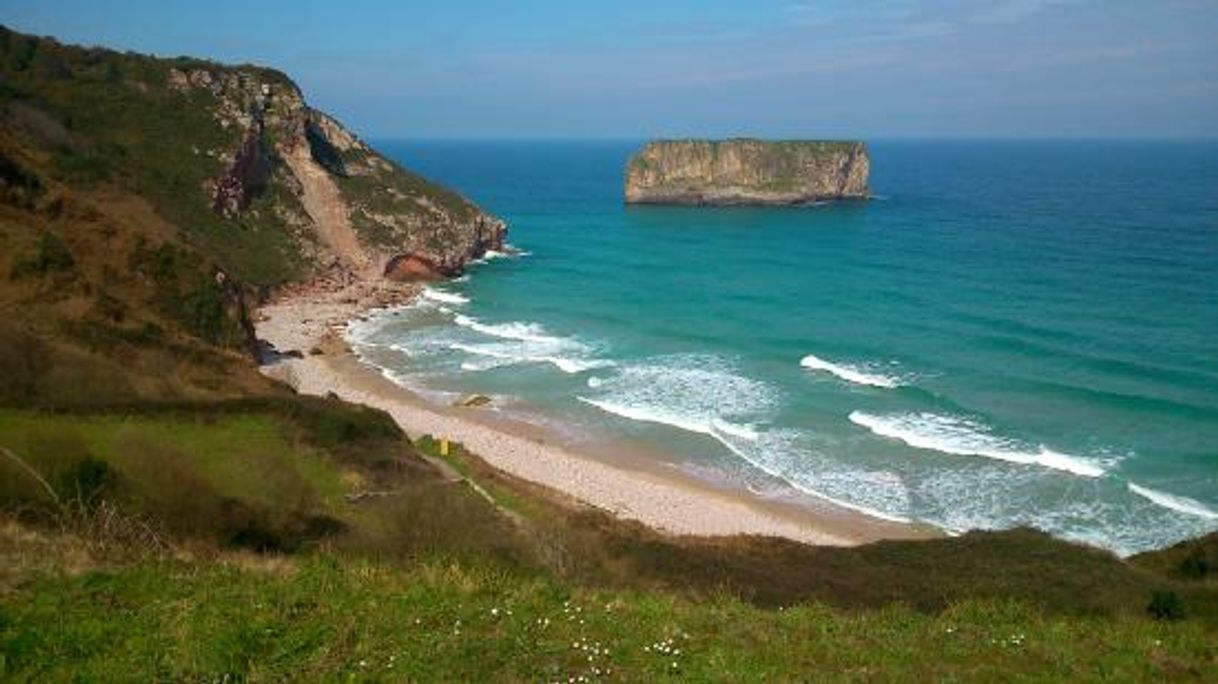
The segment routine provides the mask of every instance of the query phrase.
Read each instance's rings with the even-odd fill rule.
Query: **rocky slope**
[[[240,280],[265,286],[324,274],[371,280],[385,275],[390,264],[411,256],[435,267],[432,275],[458,271],[466,263],[503,244],[504,224],[459,195],[412,174],[376,152],[331,117],[308,106],[296,84],[278,71],[250,66],[228,66],[184,58],[169,60],[92,48],[64,46],[51,39],[27,36],[0,28],[0,51],[3,55],[0,124],[29,146],[48,153],[53,166],[86,171],[85,178],[63,178],[73,185],[108,181],[146,197],[195,245],[226,264]]]
[[[723,205],[742,204],[783,205],[838,199],[863,199],[869,196],[868,180],[870,163],[866,147],[862,142],[834,141],[765,141],[750,139],[733,139],[722,141],[652,141],[630,159],[626,173],[625,200],[629,203],[695,204]]]
[[[502,246],[506,226],[461,196],[409,172],[379,154],[332,118],[308,106],[296,84],[278,71],[247,65],[228,66],[187,58],[169,59],[61,44],[53,39],[25,35],[0,27],[0,346],[26,351],[0,356],[0,375],[25,378],[14,399],[71,400],[89,392],[126,397],[183,397],[248,391],[262,383],[247,363],[256,346],[248,312],[274,289],[304,283],[347,284],[436,278],[458,273],[466,263]]]
[[[431,277],[455,273],[490,249],[501,249],[506,226],[461,196],[418,177],[385,158],[328,115],[307,106],[295,84],[266,70],[197,67],[188,69],[169,68],[167,87],[186,96],[198,88],[212,95],[214,120],[223,128],[235,132],[241,141],[235,149],[208,150],[228,165],[221,175],[206,181],[215,211],[231,220],[250,208],[253,196],[277,191],[267,186],[276,183],[284,201],[272,210],[297,229],[298,246],[306,255],[313,270],[328,269],[359,279]],[[408,271],[393,267],[405,259],[422,260],[433,266],[430,272]]]

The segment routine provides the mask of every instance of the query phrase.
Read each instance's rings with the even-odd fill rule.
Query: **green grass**
[[[1196,624],[1047,616],[1017,603],[966,601],[932,617],[899,606],[873,611],[843,613],[817,604],[765,611],[726,597],[697,601],[648,592],[589,590],[484,565],[432,561],[404,567],[372,562],[317,557],[300,559],[286,568],[249,562],[144,561],[95,567],[80,559],[76,574],[46,574],[5,586],[0,612],[0,674],[8,681],[566,681],[575,676],[593,681],[989,681],[1202,681],[1218,661],[1215,636]],[[6,540],[0,548],[9,559],[27,554],[56,555],[68,543]]]
[[[509,522],[467,486],[447,486],[438,472],[420,458],[393,422],[382,412],[306,396],[209,402],[144,402],[57,413],[0,409],[0,444],[49,483],[54,495],[10,457],[0,458],[0,510],[38,523],[92,528],[96,510],[119,510],[149,524],[171,542],[282,551],[324,544],[348,554],[401,560],[432,555],[489,559],[513,565],[537,565]]]
[[[67,421],[61,416],[0,410],[0,444],[5,444],[37,465],[46,453],[40,450],[51,434],[62,440],[76,438],[84,450],[110,463],[121,472],[137,466],[137,461],[149,452],[159,452],[173,458],[181,458],[213,488],[234,497],[267,506],[285,505],[283,493],[270,486],[275,471],[291,474],[331,504],[341,497],[342,489],[335,469],[324,453],[286,435],[281,424],[266,415],[250,414],[221,416],[209,421],[181,418],[126,416],[79,416]]]
[[[144,403],[70,412],[0,411],[0,444],[20,453],[57,485],[99,470],[78,468],[82,456],[108,463],[115,479],[102,479],[102,496],[171,532],[171,551],[121,542],[96,525],[37,526],[47,520],[9,510],[35,527],[0,521],[0,678],[7,681],[126,680],[263,681],[563,681],[580,676],[609,681],[894,681],[1020,679],[1047,681],[1202,679],[1218,662],[1215,592],[1207,581],[1172,579],[1177,557],[1197,554],[1184,548],[1138,559],[1140,567],[1029,531],[978,534],[927,542],[890,542],[849,549],[814,548],[772,538],[674,539],[569,503],[493,469],[456,444],[447,460],[520,519],[509,519],[461,482],[447,482],[415,455],[436,451],[428,437],[411,445],[383,413],[328,400],[286,397],[200,403]],[[0,475],[0,503],[19,501],[18,474],[8,467]],[[342,495],[362,491],[386,494],[353,503]],[[1174,609],[1155,621],[1147,612],[1154,602]],[[322,518],[340,523],[318,532],[305,523]],[[262,554],[233,551],[242,548],[281,550]]]

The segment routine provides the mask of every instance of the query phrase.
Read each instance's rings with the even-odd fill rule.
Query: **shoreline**
[[[405,305],[422,289],[382,282],[295,288],[258,310],[255,326],[259,340],[270,345],[260,371],[306,394],[325,396],[332,393],[341,399],[385,410],[412,439],[428,434],[461,443],[490,466],[621,518],[640,522],[654,530],[673,535],[724,536],[744,534],[781,537],[809,544],[847,546],[881,540],[931,538],[943,534],[923,525],[888,521],[823,501],[787,501],[761,496],[748,489],[713,483],[671,465],[673,461],[647,458],[648,448],[622,440],[598,449],[572,449],[541,426],[504,417],[486,408],[439,405],[386,378],[379,369],[359,359],[338,332],[350,321],[363,318],[374,309]]]

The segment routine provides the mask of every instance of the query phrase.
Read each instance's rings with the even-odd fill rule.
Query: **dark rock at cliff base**
[[[751,139],[733,139],[721,141],[691,140],[650,142],[632,157],[626,170],[625,201],[629,203],[708,205],[790,205],[841,199],[866,199],[870,194],[868,184],[870,161],[865,143],[855,141],[766,141]]]
[[[454,404],[455,406],[471,408],[477,408],[486,406],[492,403],[492,399],[486,395],[478,394],[471,394],[463,397]]]

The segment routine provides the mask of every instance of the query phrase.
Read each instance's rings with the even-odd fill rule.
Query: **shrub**
[[[7,508],[41,508],[48,511],[60,511],[70,504],[80,507],[88,507],[96,503],[113,482],[113,474],[106,462],[95,457],[79,434],[69,431],[37,432],[27,437],[25,448],[18,450],[10,449],[0,464],[0,506]]]
[[[65,242],[52,232],[42,231],[33,253],[15,264],[11,273],[11,278],[15,280],[27,277],[36,277],[54,273],[67,271],[75,267],[75,261]]]
[[[211,485],[194,469],[185,455],[169,446],[138,438],[120,440],[117,450],[122,454],[117,466],[122,479],[122,497],[125,504],[161,522],[169,529],[178,534],[219,540],[223,529],[241,514],[225,504]]]
[[[1176,592],[1168,590],[1153,591],[1151,600],[1146,610],[1148,614],[1156,620],[1175,621],[1181,620],[1186,616],[1186,612],[1183,600]]]
[[[28,404],[37,392],[40,378],[48,371],[52,364],[52,357],[49,347],[39,338],[21,329],[0,325],[0,347],[3,351],[0,355],[0,403],[11,404]]]
[[[514,528],[490,506],[459,483],[444,485],[436,482],[403,485],[385,496],[370,498],[360,504],[366,516],[364,523],[342,542],[351,551],[400,560],[445,556],[472,558],[496,557],[513,565],[527,564],[530,559]]]
[[[1187,579],[1194,580],[1198,580],[1203,579],[1209,575],[1211,571],[1209,560],[1203,548],[1196,548],[1180,562],[1178,569],[1179,574]]]
[[[42,191],[41,183],[37,176],[25,169],[15,161],[0,152],[0,201],[7,202],[26,209],[32,209]]]
[[[321,512],[321,499],[315,489],[292,465],[267,455],[252,453],[245,460],[245,478],[268,496],[234,495],[206,476],[189,456],[166,443],[138,437],[119,439],[116,449],[119,454],[118,467],[122,477],[120,490],[124,505],[129,510],[156,521],[179,537],[206,540],[222,546],[236,546],[261,551],[295,551],[305,544],[334,534],[344,529],[343,523]]]

